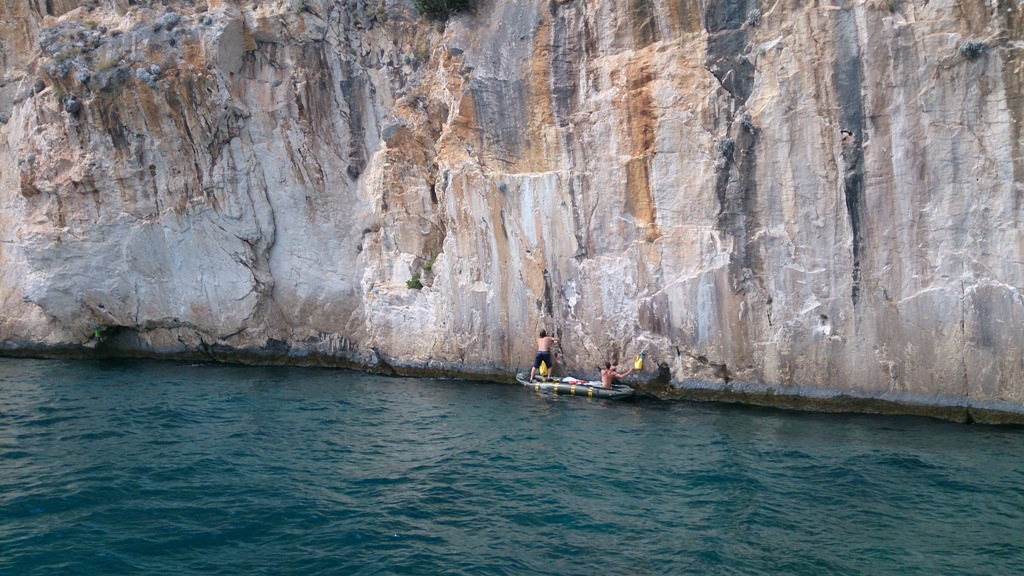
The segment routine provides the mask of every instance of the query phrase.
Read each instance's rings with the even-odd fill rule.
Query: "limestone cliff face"
[[[825,2],[730,0],[488,0],[444,25],[423,20],[406,0],[133,3],[4,1],[0,15],[0,332],[6,349],[71,349],[92,345],[93,326],[105,326],[103,347],[125,352],[251,355],[472,374],[502,373],[529,365],[539,327],[563,338],[559,362],[571,371],[593,374],[596,364],[646,351],[649,377],[659,373],[674,388],[712,387],[816,397],[836,394],[1024,412],[1024,139],[1024,7],[1016,0],[837,0]]]

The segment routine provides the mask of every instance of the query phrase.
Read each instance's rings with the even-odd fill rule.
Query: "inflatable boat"
[[[634,390],[628,386],[621,384],[616,384],[611,388],[603,388],[600,381],[587,381],[569,377],[561,379],[537,376],[532,382],[527,374],[520,373],[516,375],[517,381],[524,386],[540,391],[563,395],[583,396],[593,398],[622,399],[634,396]]]

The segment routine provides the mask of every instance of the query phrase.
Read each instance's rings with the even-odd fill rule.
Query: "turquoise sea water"
[[[916,418],[822,415],[651,400],[623,403],[542,395],[514,385],[389,378],[337,370],[238,367],[151,362],[79,362],[0,359],[0,575],[65,574],[270,574],[1022,574],[1024,564],[1024,429],[968,426]]]

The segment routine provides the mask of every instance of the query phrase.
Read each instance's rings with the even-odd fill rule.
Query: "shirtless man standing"
[[[548,374],[551,374],[552,362],[550,350],[551,342],[558,343],[559,339],[547,335],[545,330],[541,329],[537,341],[537,345],[538,351],[536,355],[534,363],[530,373],[530,381],[533,381],[536,372],[539,368],[543,361],[547,368]]]
[[[612,388],[614,378],[622,378],[629,375],[633,370],[631,367],[626,373],[619,373],[613,370],[610,363],[606,361],[605,367],[601,369],[601,379],[603,388]]]

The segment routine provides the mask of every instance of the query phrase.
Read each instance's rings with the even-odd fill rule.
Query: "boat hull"
[[[604,388],[599,381],[579,381],[567,382],[553,378],[537,377],[531,382],[527,375],[521,373],[516,376],[517,381],[524,386],[539,391],[548,392],[560,395],[582,396],[592,398],[619,399],[629,398],[635,394],[634,390],[628,386],[616,383],[612,388]]]

